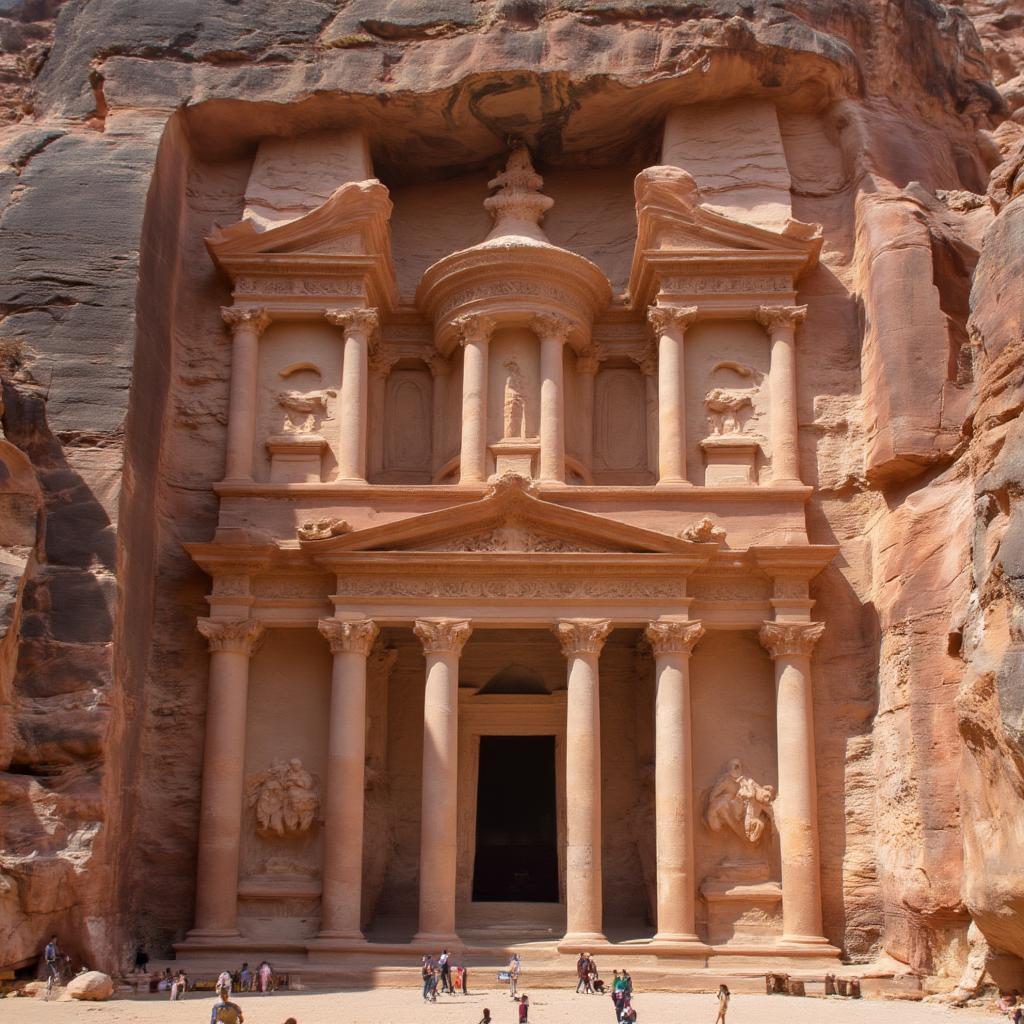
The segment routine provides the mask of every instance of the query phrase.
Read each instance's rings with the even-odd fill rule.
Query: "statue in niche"
[[[714,387],[705,394],[704,402],[707,413],[707,423],[712,436],[744,433],[746,426],[744,412],[748,409],[753,410],[753,401],[760,387],[744,388]],[[743,378],[760,379],[763,375],[751,367],[734,361],[719,361],[712,369],[712,374],[723,369],[731,370]]]
[[[505,380],[503,409],[504,419],[504,439],[524,439],[526,435],[526,391],[525,380],[515,358],[510,358],[502,364],[508,372]]]
[[[704,822],[711,831],[719,831],[724,827],[731,829],[739,838],[757,846],[770,829],[772,820],[771,806],[775,796],[774,787],[760,784],[744,773],[740,759],[731,759],[725,771],[708,793],[704,806]]]
[[[300,834],[309,830],[316,819],[319,809],[319,786],[314,776],[304,768],[300,759],[293,758],[286,762],[276,758],[268,769],[248,778],[246,789],[248,803],[255,811],[258,835],[284,837],[289,834]]]
[[[328,398],[336,396],[336,391],[328,389],[305,392],[294,390],[279,392],[276,399],[279,406],[284,410],[285,419],[282,432],[294,434],[313,434],[319,429],[319,422],[326,415]]]

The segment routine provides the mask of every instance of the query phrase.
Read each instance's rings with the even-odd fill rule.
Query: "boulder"
[[[78,975],[67,985],[67,993],[74,999],[89,1001],[106,1001],[113,995],[114,985],[110,976],[102,972],[96,971],[89,971]]]

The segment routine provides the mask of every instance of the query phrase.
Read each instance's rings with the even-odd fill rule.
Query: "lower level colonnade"
[[[654,795],[656,838],[656,933],[650,945],[657,952],[708,950],[698,933],[695,835],[699,814],[694,788],[690,656],[706,631],[702,622],[679,616],[664,616],[648,623],[642,632],[654,658]],[[238,937],[238,889],[243,816],[245,728],[250,660],[264,638],[265,628],[257,620],[203,618],[197,626],[210,645],[210,665],[197,870],[196,917],[189,941]],[[779,793],[774,805],[782,878],[782,935],[776,947],[827,947],[822,925],[811,669],[811,652],[824,631],[823,622],[764,621],[758,638],[774,662]],[[361,928],[368,657],[381,629],[371,618],[332,618],[317,623],[333,657],[324,794],[320,940],[342,947],[365,942]],[[411,623],[426,658],[423,716],[422,807],[420,836],[418,925],[414,945],[456,945],[459,760],[459,663],[474,626],[468,618],[422,617]],[[565,779],[566,794],[565,869],[566,932],[559,945],[564,952],[576,951],[605,941],[602,900],[602,807],[600,691],[600,655],[614,624],[612,618],[562,618],[550,623],[566,662]]]

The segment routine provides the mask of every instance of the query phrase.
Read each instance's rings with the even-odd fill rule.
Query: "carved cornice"
[[[426,654],[443,653],[452,653],[459,655],[472,632],[472,623],[467,619],[431,618],[415,620],[413,628],[415,634],[420,640]]]
[[[244,329],[254,332],[258,338],[271,323],[271,317],[265,307],[233,307],[221,307],[221,315],[223,320],[234,332]]]
[[[216,620],[208,618],[198,618],[197,629],[208,641],[210,651],[241,653],[251,657],[258,649],[265,635],[264,625],[255,620],[250,619],[238,620]]]
[[[458,332],[460,345],[464,347],[468,344],[486,344],[497,326],[497,318],[484,314],[464,314],[455,318],[452,322]]]
[[[759,634],[759,640],[768,651],[772,658],[800,656],[809,656],[825,629],[825,622],[785,623],[765,620]]]
[[[357,308],[353,309],[324,309],[324,315],[328,322],[343,329],[347,337],[354,334],[361,334],[371,341],[377,335],[379,328],[379,316],[377,310],[369,308]]]
[[[704,625],[698,620],[681,620],[659,619],[649,623],[645,630],[645,635],[655,655],[690,655],[695,645],[705,633]]]
[[[807,305],[800,306],[761,306],[756,313],[756,319],[769,332],[781,327],[786,327],[794,329],[799,324],[803,322],[807,313]]]
[[[553,627],[553,632],[559,641],[563,656],[567,657],[574,654],[600,654],[606,639],[613,627],[610,619],[559,619]]]
[[[531,328],[542,341],[550,339],[564,344],[570,335],[573,325],[569,319],[556,314],[545,313],[532,316],[530,323]]]
[[[341,620],[327,619],[318,621],[318,629],[328,641],[332,654],[353,653],[368,656],[379,633],[379,627],[372,619],[350,620]]]
[[[672,330],[684,332],[691,323],[696,319],[698,312],[698,307],[694,306],[682,307],[654,305],[647,308],[647,320],[659,335]]]

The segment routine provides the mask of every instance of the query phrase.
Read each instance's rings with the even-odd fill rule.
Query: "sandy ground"
[[[490,1008],[494,1024],[516,1024],[518,1006],[504,993],[492,991],[470,996],[440,997],[436,1004],[424,1005],[417,991],[404,988],[353,992],[277,993],[263,997],[253,994],[233,997],[243,1010],[246,1024],[282,1024],[289,1016],[304,1024],[479,1024],[484,1006]],[[954,1010],[935,1005],[879,1000],[848,1000],[736,994],[729,1009],[728,1024],[844,1024],[849,1021],[876,1024],[927,1024],[1005,1020],[977,1010]],[[5,1024],[120,1024],[124,1022],[147,1024],[208,1024],[213,1000],[208,995],[195,993],[172,1005],[165,997],[148,996],[96,1004],[11,998],[0,1003],[0,1020]],[[611,998],[543,989],[530,993],[530,1024],[615,1024]],[[639,1024],[714,1024],[717,1003],[712,995],[641,993],[634,999]]]

